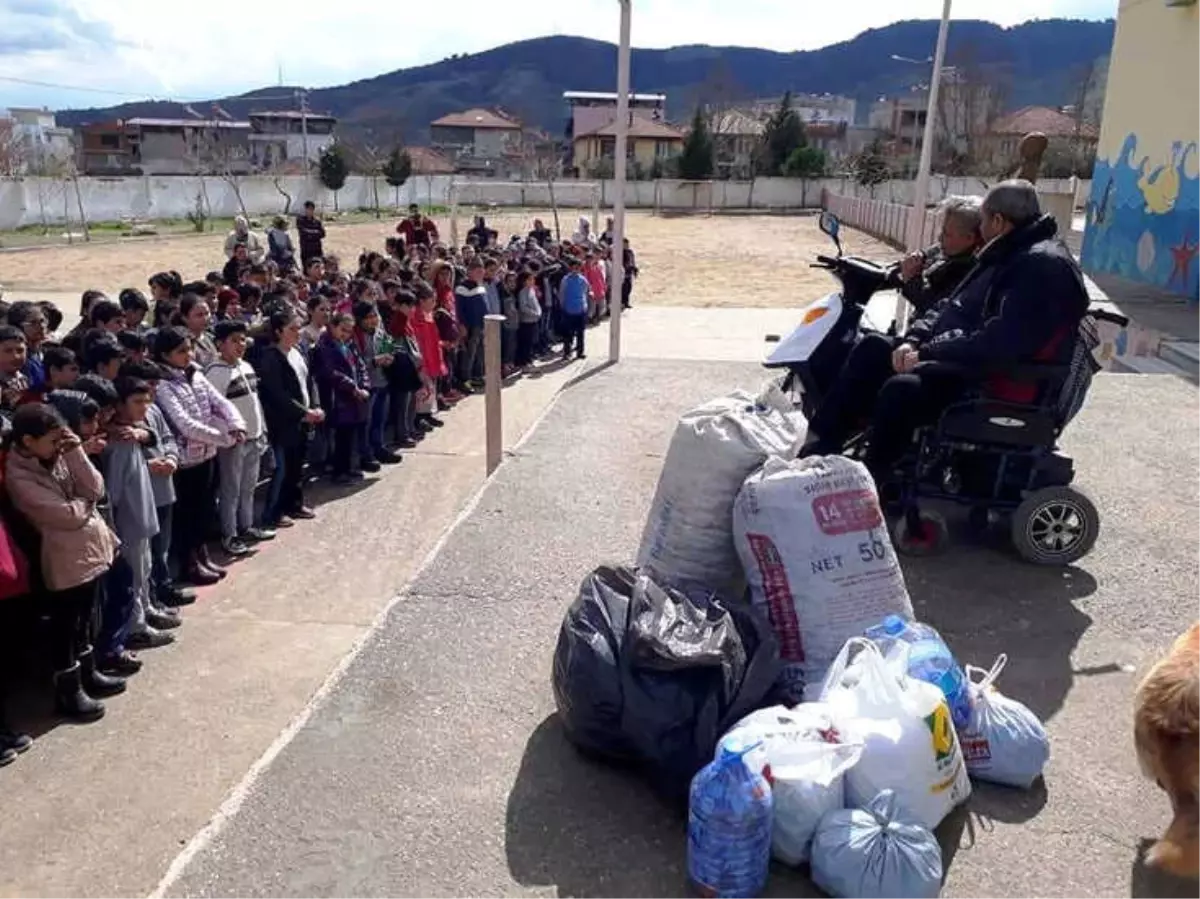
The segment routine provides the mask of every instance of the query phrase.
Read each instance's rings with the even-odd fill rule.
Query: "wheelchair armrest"
[[[917,364],[913,373],[959,377],[968,381],[981,381],[993,375],[999,375],[1017,381],[1034,383],[1047,381],[1064,380],[1070,374],[1070,367],[1066,365],[1027,363],[1008,365],[969,367],[953,363],[938,361],[925,361]]]

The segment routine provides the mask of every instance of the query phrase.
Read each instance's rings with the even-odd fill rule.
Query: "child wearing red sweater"
[[[434,316],[437,303],[435,291],[423,282],[416,286],[419,307],[408,322],[421,355],[420,377],[423,385],[416,395],[416,424],[422,431],[429,431],[444,424],[435,417],[438,380],[449,374],[442,350],[442,343]]]

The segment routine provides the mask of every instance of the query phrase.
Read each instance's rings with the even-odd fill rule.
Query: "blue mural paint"
[[[1186,174],[1200,167],[1197,142],[1174,142],[1168,164],[1150,168],[1146,154],[1135,160],[1138,142],[1135,134],[1128,134],[1115,160],[1097,160],[1087,212],[1087,224],[1081,256],[1084,269],[1091,273],[1108,273],[1155,286],[1186,297],[1194,304],[1200,297],[1200,260],[1196,254],[1200,243],[1200,178]]]

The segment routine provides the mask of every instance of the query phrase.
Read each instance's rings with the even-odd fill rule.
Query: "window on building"
[[[119,148],[120,144],[120,140],[119,135],[111,134],[101,134],[99,137],[99,143],[102,148]]]

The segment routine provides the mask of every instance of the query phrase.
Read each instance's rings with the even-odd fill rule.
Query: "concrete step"
[[[1173,365],[1189,373],[1191,380],[1196,381],[1200,380],[1200,343],[1188,341],[1172,340],[1166,340],[1160,344],[1158,352],[1159,357]]]
[[[1139,356],[1135,357],[1119,357],[1113,361],[1110,371],[1117,373],[1129,373],[1163,375],[1173,375],[1196,383],[1197,378],[1188,371],[1173,364],[1162,358],[1155,356]]]

